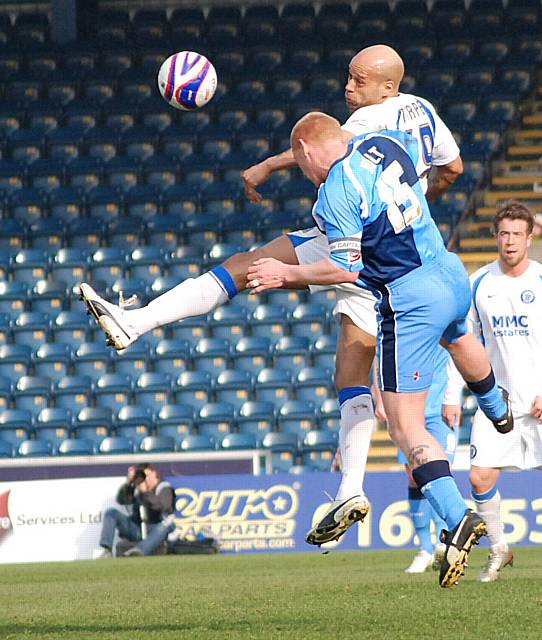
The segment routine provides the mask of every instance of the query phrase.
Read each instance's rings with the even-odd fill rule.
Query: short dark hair
[[[523,220],[527,223],[528,231],[528,235],[532,234],[534,223],[534,216],[529,208],[522,203],[516,200],[509,200],[501,205],[497,210],[493,223],[495,235],[497,234],[500,222],[505,219],[518,220]]]

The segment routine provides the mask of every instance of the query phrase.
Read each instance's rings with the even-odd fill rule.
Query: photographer
[[[132,512],[130,516],[114,508],[107,509],[104,514],[104,518],[100,540],[100,545],[103,549],[100,558],[109,558],[113,557],[112,549],[115,532],[118,531],[119,536],[137,544],[122,555],[127,556],[134,556],[151,555],[167,538],[169,533],[175,530],[175,525],[169,517],[174,511],[174,492],[170,484],[162,479],[157,469],[149,464],[128,467],[127,480],[119,489],[116,499],[119,504],[126,505],[131,505]]]

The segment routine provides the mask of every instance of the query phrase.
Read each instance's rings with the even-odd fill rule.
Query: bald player
[[[441,587],[452,587],[463,574],[471,547],[487,532],[483,520],[466,505],[451,474],[449,464],[441,445],[427,430],[424,417],[427,393],[432,381],[439,344],[445,347],[495,429],[504,434],[514,427],[507,393],[498,387],[485,350],[467,330],[466,318],[471,298],[468,276],[459,258],[446,250],[441,236],[430,214],[417,171],[418,146],[412,137],[401,131],[383,130],[357,136],[347,145],[337,120],[323,113],[311,113],[298,120],[291,133],[292,149],[298,165],[309,180],[319,187],[318,198],[313,208],[314,221],[327,236],[329,256],[316,263],[300,265],[283,264],[273,259],[258,259],[248,270],[249,285],[258,293],[273,287],[348,283],[371,290],[375,295],[378,314],[377,352],[379,385],[392,439],[404,453],[416,484],[448,527],[440,536],[446,548],[440,571]]]
[[[338,341],[335,380],[341,411],[340,446],[343,464],[342,481],[335,499],[324,516],[306,536],[310,544],[321,544],[341,536],[354,521],[362,520],[370,507],[363,490],[365,466],[374,424],[374,416],[369,387],[369,375],[374,356],[376,330],[375,299],[371,292],[347,284],[337,286],[337,304],[333,312],[340,318],[341,328]],[[400,93],[399,88],[404,72],[403,62],[395,50],[385,45],[375,45],[362,50],[351,60],[345,94],[347,104],[352,114],[342,127],[342,135],[345,142],[359,134],[384,128],[406,131],[414,137],[418,146],[417,172],[430,197],[436,197],[450,185],[463,170],[457,146],[452,135],[429,102],[412,95]],[[217,267],[197,278],[187,280],[154,300],[144,308],[128,311],[106,301],[97,295],[88,284],[81,284],[81,296],[116,349],[124,349],[146,332],[163,325],[189,317],[207,314],[245,289],[247,268],[257,258],[273,257],[286,264],[310,264],[329,256],[328,244],[324,234],[316,227],[281,236],[254,251],[236,254]],[[275,170],[296,166],[296,161],[291,149],[246,170],[243,176],[249,199],[257,201],[260,197],[255,188]],[[320,287],[311,287],[312,292]]]

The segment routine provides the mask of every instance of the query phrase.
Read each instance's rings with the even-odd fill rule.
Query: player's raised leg
[[[125,349],[141,336],[157,327],[187,318],[206,314],[229,301],[238,293],[246,289],[246,273],[248,266],[257,258],[274,257],[288,264],[297,264],[297,257],[292,243],[287,236],[281,236],[254,251],[235,254],[223,263],[198,277],[188,279],[161,295],[141,309],[129,310],[105,300],[95,292],[90,284],[84,283],[80,284],[80,296],[105,333],[109,344],[119,350]]]

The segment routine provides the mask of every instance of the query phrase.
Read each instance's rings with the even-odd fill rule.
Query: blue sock
[[[447,529],[451,530],[458,525],[468,508],[458,489],[450,471],[448,460],[436,460],[424,464],[413,470],[412,474],[416,483],[435,511],[446,523]]]
[[[432,507],[431,510],[431,518],[435,524],[435,528],[437,540],[438,545],[439,539],[440,531],[447,528],[447,524],[438,514]]]
[[[219,265],[210,270],[210,272],[221,285],[224,290],[229,298],[230,300],[238,294],[238,289],[232,277],[225,267],[221,265]]]
[[[493,420],[501,418],[506,414],[507,408],[506,404],[503,399],[501,392],[496,384],[493,371],[491,370],[489,375],[484,379],[478,382],[467,382],[467,385],[477,399],[480,408],[489,419]]]
[[[421,549],[431,553],[433,552],[433,547],[431,539],[430,527],[431,517],[430,519],[431,507],[428,501],[423,495],[418,488],[409,487],[408,492],[409,500],[409,513],[414,525],[415,531],[419,539]]]

